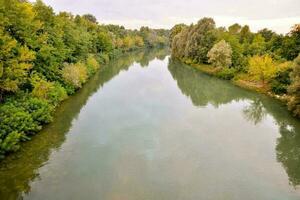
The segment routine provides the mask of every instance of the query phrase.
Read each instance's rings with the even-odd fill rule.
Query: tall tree
[[[266,28],[263,29],[258,31],[258,35],[259,34],[264,38],[266,42],[269,42],[272,38],[275,34],[276,36],[276,33],[271,30],[270,30]]]
[[[211,18],[204,18],[200,20],[199,20],[197,24],[192,27],[188,34],[189,34],[187,42],[185,51],[185,55],[190,58],[195,62],[202,63],[207,63],[208,60],[207,55],[208,52],[212,47],[217,39],[215,30],[216,26],[215,21]]]
[[[84,18],[89,21],[96,24],[97,22],[97,20],[95,16],[91,14],[87,14],[83,15],[83,17]]]
[[[228,67],[230,66],[232,62],[231,60],[232,52],[231,48],[229,44],[223,40],[221,40],[221,41],[214,45],[210,51],[209,51],[207,56],[208,56],[209,59],[208,62],[213,64],[216,67]]]
[[[289,88],[289,94],[291,97],[288,103],[288,106],[290,110],[295,114],[293,115],[300,117],[300,53],[297,58],[294,61],[294,67],[293,71],[291,75],[292,80],[292,84]]]
[[[240,33],[242,27],[240,27],[242,26],[237,23],[234,24],[228,27],[228,30],[230,34],[232,34],[236,35]]]
[[[185,28],[188,27],[184,24],[177,24],[171,29],[169,39],[170,45],[172,45],[173,40],[175,36],[179,33]]]
[[[261,56],[255,55],[249,59],[249,67],[248,71],[250,75],[251,75],[258,80],[262,82],[262,83],[264,87],[267,81],[268,81],[276,75],[276,73],[278,70],[275,66],[275,64],[271,57],[268,55]]]

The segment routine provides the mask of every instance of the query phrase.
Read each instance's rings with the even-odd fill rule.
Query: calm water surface
[[[267,97],[238,88],[227,82],[208,76],[189,67],[169,59],[167,51],[158,49],[148,52],[136,52],[117,59],[104,68],[73,97],[68,100],[59,108],[54,121],[30,141],[26,143],[21,151],[9,157],[0,164],[0,199],[69,200],[191,200],[201,199],[210,200],[287,200],[300,199],[300,121],[292,118],[281,103]]]

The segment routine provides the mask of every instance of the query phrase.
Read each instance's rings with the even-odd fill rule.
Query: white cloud
[[[77,14],[81,14],[90,13],[96,16],[101,23],[110,23],[121,24],[129,28],[138,28],[145,25],[158,28],[162,27],[169,28],[175,24],[181,22],[189,24],[196,21],[205,16],[212,16],[216,21],[218,26],[227,26],[234,23],[249,24],[252,30],[257,30],[265,27],[281,33],[287,33],[291,26],[296,23],[300,23],[300,0],[238,0],[208,0],[191,0],[187,1],[177,0],[84,0],[44,0],[45,3],[50,5],[57,11],[68,11]]]

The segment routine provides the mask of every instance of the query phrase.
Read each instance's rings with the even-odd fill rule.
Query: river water
[[[289,200],[300,199],[300,121],[292,117],[283,104],[268,97],[239,88],[228,82],[211,77],[178,62],[170,60],[168,53],[164,48],[131,53],[114,60],[100,71],[75,95],[63,103],[56,112],[54,122],[46,126],[43,131],[24,144],[22,150],[10,156],[0,163],[0,200],[16,199],[53,200],[169,200]]]

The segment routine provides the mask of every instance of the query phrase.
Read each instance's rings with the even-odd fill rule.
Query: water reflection
[[[247,91],[243,90],[239,90],[239,88],[233,87],[229,82],[225,82],[219,79],[203,74],[201,74],[196,70],[188,66],[183,65],[179,62],[175,60],[170,59],[168,68],[171,73],[173,77],[177,82],[178,87],[179,87],[183,94],[189,97],[195,106],[207,106],[208,103],[216,107],[220,105],[229,103],[234,100],[238,101],[239,100],[246,99],[249,95]]]
[[[28,193],[31,189],[29,184],[34,180],[39,179],[38,169],[47,163],[47,162],[52,151],[57,151],[64,142],[66,138],[66,134],[72,125],[73,120],[77,117],[81,109],[86,103],[91,95],[93,95],[96,91],[122,71],[127,70],[135,62],[148,65],[149,61],[155,59],[163,59],[168,55],[168,51],[165,49],[152,49],[152,50],[132,52],[118,58],[111,62],[101,70],[90,80],[86,84],[82,89],[71,98],[64,102],[57,110],[54,118],[54,122],[45,127],[43,131],[38,134],[30,141],[25,143],[20,151],[7,157],[5,160],[0,163],[0,199],[10,200],[21,199],[24,193]]]
[[[263,121],[267,116],[272,117],[275,122],[278,126],[280,136],[277,140],[276,151],[277,160],[281,163],[289,178],[290,184],[296,187],[300,184],[300,123],[298,119],[293,118],[284,105],[277,101],[268,97],[258,94],[233,86],[228,82],[220,80],[198,72],[198,71],[180,63],[174,60],[170,60],[168,68],[173,77],[177,82],[177,84],[183,94],[189,97],[195,106],[206,106],[210,104],[216,107],[233,102],[239,102],[243,103],[244,107],[242,110],[245,119],[256,125]]]
[[[276,151],[277,153],[277,160],[282,163],[282,164],[286,171],[289,177],[290,184],[296,187],[300,185],[300,126],[298,125],[292,126],[291,124],[287,125],[288,124],[283,124],[281,125],[280,126],[280,130],[281,136],[277,141]]]
[[[288,113],[284,105],[268,97],[233,86],[231,83],[211,77],[171,59],[166,70],[166,57],[168,52],[162,48],[151,51],[134,52],[117,59],[104,68],[85,85],[78,93],[63,104],[56,113],[55,122],[49,125],[31,141],[25,144],[22,151],[11,156],[0,165],[0,199],[38,198],[44,195],[50,198],[71,196],[80,199],[87,196],[96,198],[98,194],[105,199],[148,199],[205,199],[215,197],[233,199],[239,196],[247,197],[255,191],[262,196],[270,194],[278,199],[289,199],[287,195],[300,196],[289,190],[300,186],[300,122]],[[264,129],[270,134],[276,134],[278,129],[278,136],[264,134]],[[132,66],[128,73],[122,73],[116,78],[119,73],[127,70]],[[161,60],[156,62],[148,63],[155,58]],[[82,131],[90,132],[88,138]],[[283,168],[277,164],[275,156]],[[288,179],[293,188],[287,185]],[[253,199],[260,196],[254,193]],[[216,121],[221,123],[216,128]],[[64,147],[67,143],[71,146]],[[76,134],[65,134],[71,132]]]
[[[248,121],[252,121],[255,125],[262,121],[266,116],[266,111],[262,103],[259,98],[256,98],[255,100],[251,102],[249,106],[245,106],[245,109],[244,107],[243,112],[245,117]]]

